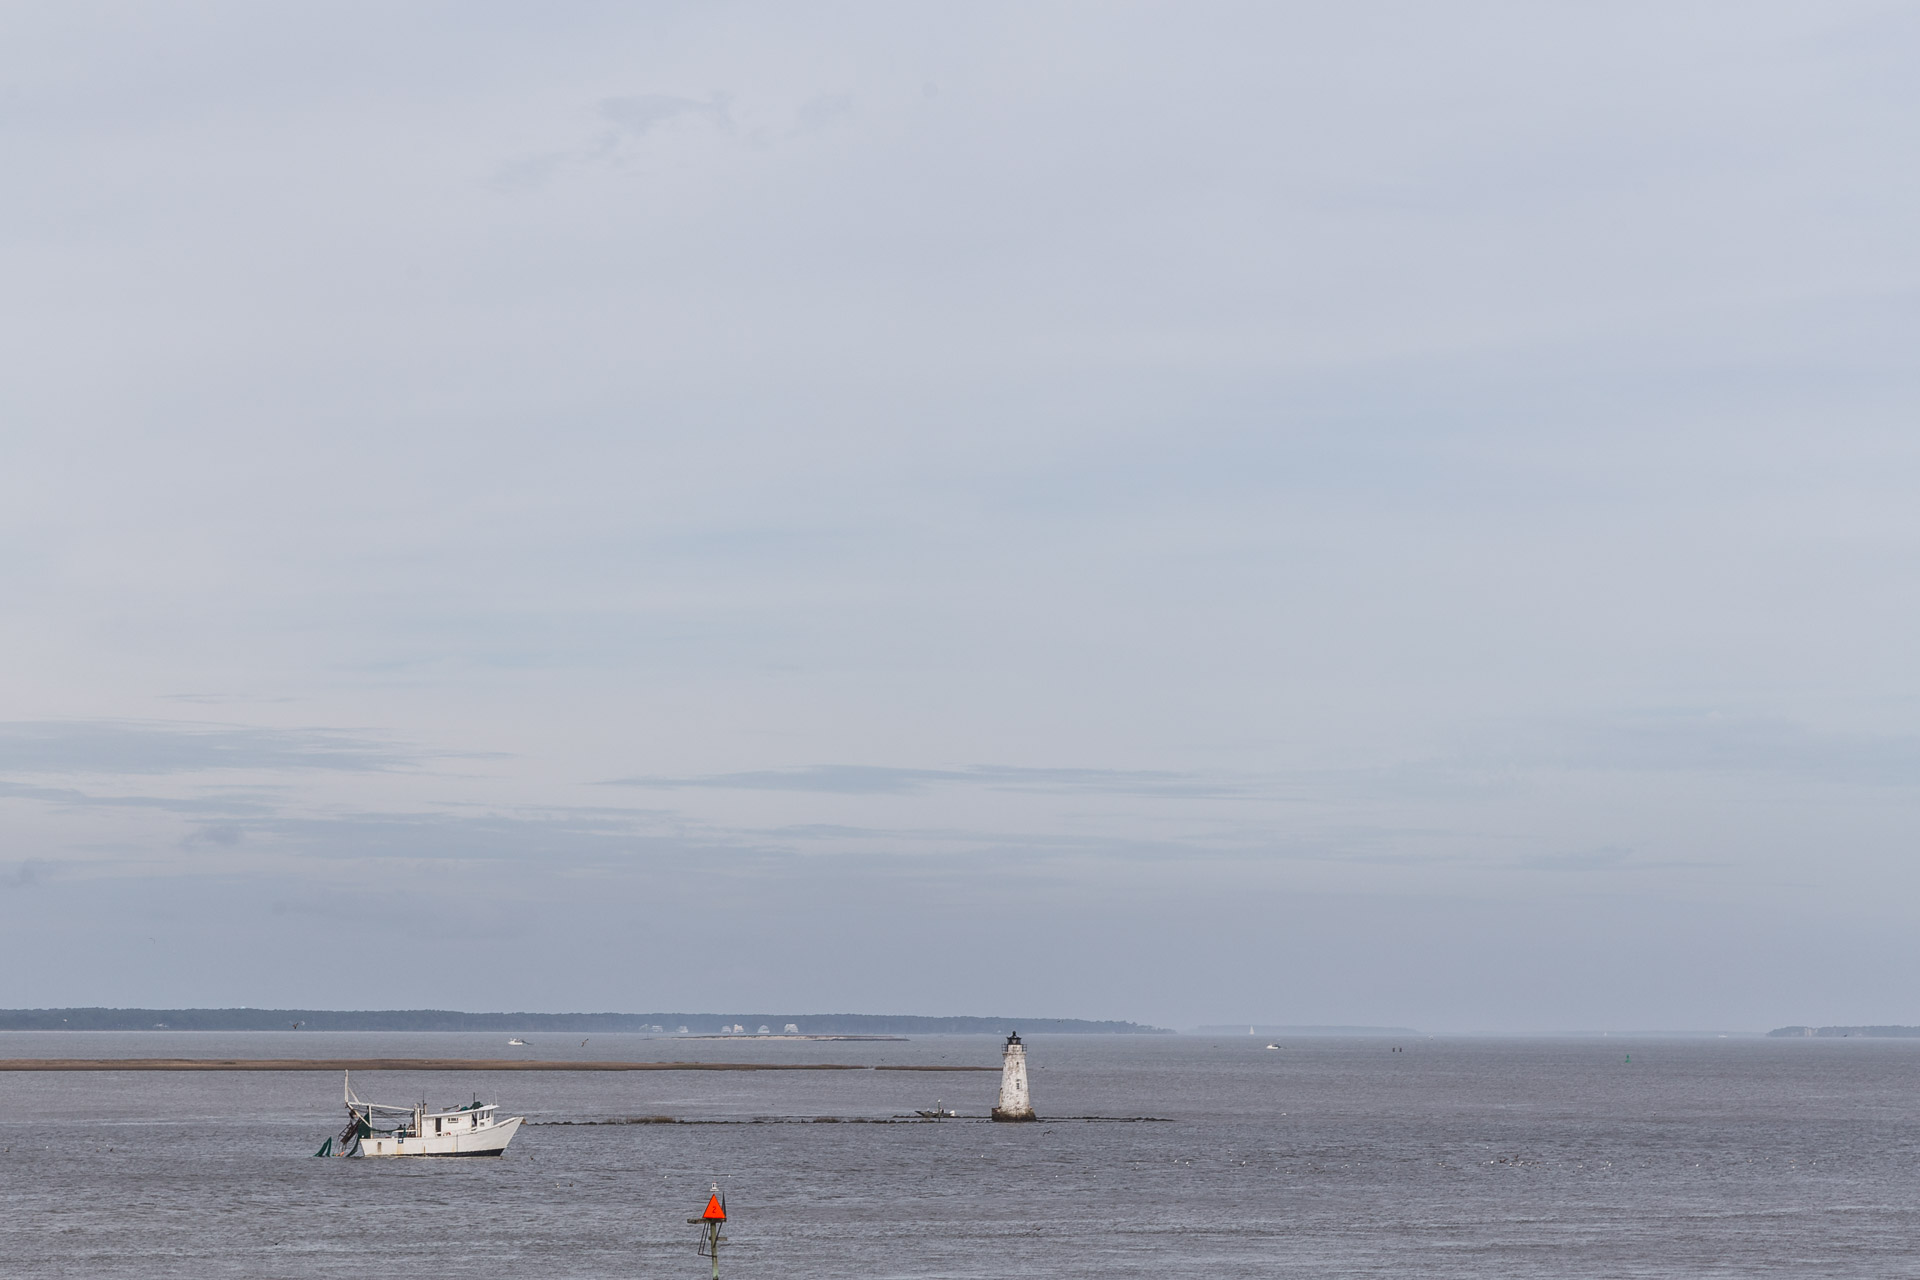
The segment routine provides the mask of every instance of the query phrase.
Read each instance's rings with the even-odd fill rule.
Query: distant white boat
[[[508,1046],[519,1046],[524,1047],[527,1042],[517,1037],[509,1039]]]
[[[424,1101],[410,1108],[368,1103],[358,1098],[351,1089],[349,1072],[343,1088],[350,1120],[337,1143],[330,1137],[318,1155],[385,1157],[410,1156],[501,1156],[525,1117],[497,1118],[495,1105],[474,1101],[462,1107],[430,1111]]]

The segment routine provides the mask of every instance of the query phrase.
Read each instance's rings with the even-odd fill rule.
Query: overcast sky
[[[0,1003],[892,1011],[1527,1030],[1920,1021],[1920,369],[1920,9],[1888,3],[1663,3],[1636,5],[12,4],[0,16],[0,691]]]

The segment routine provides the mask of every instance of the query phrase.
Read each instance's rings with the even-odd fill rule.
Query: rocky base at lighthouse
[[[990,1111],[993,1121],[1033,1121],[1037,1119],[1031,1103],[1024,1046],[1016,1032],[1009,1036],[1003,1055],[1003,1070],[998,1104]]]

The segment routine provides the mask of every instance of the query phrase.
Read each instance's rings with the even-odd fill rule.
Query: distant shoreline
[[[661,1062],[583,1061],[512,1059],[444,1059],[420,1058],[312,1059],[69,1058],[24,1059],[0,1059],[0,1072],[224,1072],[441,1071],[538,1072],[727,1071],[860,1071],[999,1072],[1000,1066],[954,1065],[879,1065],[819,1063]]]
[[[1920,1026],[1896,1025],[1864,1025],[1860,1026],[1791,1026],[1774,1029],[1766,1033],[1769,1038],[1920,1038]]]
[[[203,1031],[433,1031],[590,1034],[595,1032],[737,1038],[778,1036],[902,1036],[947,1034],[1004,1035],[1016,1030],[1024,1034],[1174,1034],[1169,1030],[1131,1022],[1052,1018],[796,1013],[586,1013],[472,1012],[432,1009],[396,1010],[336,1010],[252,1008],[183,1008],[179,1009],[76,1007],[0,1010],[0,1030]]]
[[[1247,1035],[1271,1037],[1306,1037],[1317,1038],[1340,1037],[1415,1037],[1425,1034],[1416,1029],[1404,1027],[1359,1025],[1294,1025],[1242,1024],[1204,1025],[1194,1029],[1196,1034],[1217,1035]]]
[[[764,1041],[825,1041],[832,1042],[865,1041],[906,1042],[910,1037],[895,1035],[865,1034],[733,1033],[674,1034],[668,1035],[661,1033],[663,1037],[677,1040]]]

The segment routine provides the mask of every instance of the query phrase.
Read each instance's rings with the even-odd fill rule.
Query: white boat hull
[[[420,1137],[396,1137],[388,1135],[371,1135],[360,1139],[359,1154],[370,1157],[459,1156],[500,1156],[525,1118],[513,1117],[489,1126],[473,1130]]]

